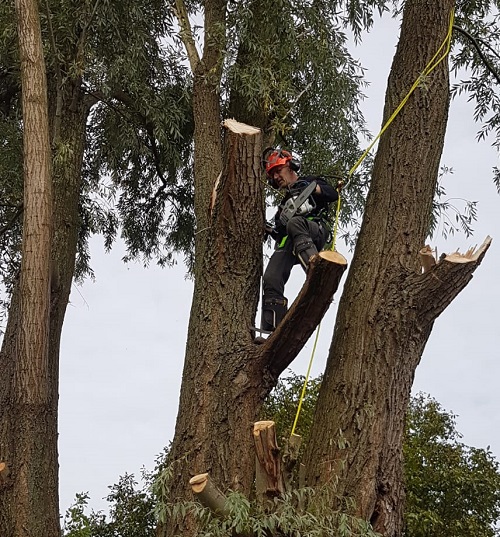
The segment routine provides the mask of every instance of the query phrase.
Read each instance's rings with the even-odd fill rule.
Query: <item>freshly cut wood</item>
[[[428,245],[420,250],[419,254],[423,270],[423,272],[429,271],[432,267],[436,265],[436,260],[434,254],[434,250]]]
[[[492,237],[487,236],[480,247],[476,249],[476,247],[469,248],[463,255],[458,250],[451,254],[445,256],[444,260],[453,263],[465,263],[476,262],[489,247],[492,241]]]
[[[300,448],[302,444],[302,437],[296,434],[292,434],[287,441],[284,448],[282,460],[283,462],[283,476],[285,488],[287,490],[292,490],[293,472],[298,460]]]
[[[254,424],[253,433],[256,455],[256,491],[258,500],[263,502],[267,499],[280,495],[284,492],[284,485],[281,470],[280,450],[277,442],[275,424],[273,421],[259,421]]]
[[[1,488],[6,485],[7,482],[10,474],[9,469],[6,463],[4,462],[0,462],[0,488]]]
[[[260,129],[237,121],[233,119],[226,119],[223,123],[224,127],[237,134],[243,134],[254,135],[260,133]]]
[[[193,492],[203,506],[207,507],[216,514],[223,517],[228,516],[229,512],[226,506],[226,497],[211,481],[208,473],[202,473],[204,474],[199,474],[191,478],[189,482]]]

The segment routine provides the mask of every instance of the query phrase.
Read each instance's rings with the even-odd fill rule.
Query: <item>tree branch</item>
[[[146,131],[149,144],[146,143],[136,134],[137,139],[139,143],[144,145],[151,153],[154,167],[160,180],[161,184],[151,199],[147,206],[149,210],[162,194],[171,202],[178,211],[180,209],[175,202],[176,198],[170,187],[165,177],[161,167],[161,157],[154,133],[154,123],[144,114],[138,110],[132,97],[128,93],[116,87],[111,89],[109,97],[113,98],[120,102],[128,108],[130,112],[130,116],[112,103],[106,95],[99,91],[90,91],[89,94],[96,100],[104,103],[128,121],[133,125],[140,124]],[[132,120],[132,114],[138,121]]]
[[[340,253],[331,251],[323,251],[312,259],[306,281],[301,291],[279,326],[261,347],[262,356],[272,375],[277,377],[289,366],[299,353],[325,314],[339,286],[342,275],[347,267],[347,261]]]
[[[435,265],[418,277],[416,284],[417,292],[418,315],[424,324],[433,322],[466,286],[472,278],[474,272],[480,264],[491,243],[492,239],[488,236],[478,249],[471,248],[464,254],[456,252],[442,257]]]
[[[180,35],[185,47],[192,72],[193,74],[200,61],[200,59],[192,32],[186,7],[183,0],[175,0],[172,8],[180,27]]]
[[[493,66],[489,61],[479,46],[478,42],[475,37],[468,32],[462,28],[454,24],[453,28],[461,33],[470,40],[487,69],[493,76],[496,80],[499,85],[500,83],[500,76],[497,72]]]
[[[204,507],[208,507],[213,513],[219,516],[226,517],[229,515],[229,510],[226,504],[227,497],[219,490],[211,480],[208,473],[203,473],[195,476],[190,479],[189,484],[191,485],[192,491]]]
[[[254,423],[253,436],[256,455],[256,472],[255,483],[257,498],[260,503],[264,505],[269,500],[284,493],[283,474],[282,476],[280,451],[276,437],[276,429],[274,421],[261,421]]]

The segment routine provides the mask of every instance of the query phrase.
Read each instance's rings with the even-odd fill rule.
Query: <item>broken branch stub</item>
[[[277,442],[275,424],[273,421],[259,421],[254,424],[253,434],[256,454],[256,493],[259,501],[264,501],[284,493],[284,486],[281,465],[280,450]]]

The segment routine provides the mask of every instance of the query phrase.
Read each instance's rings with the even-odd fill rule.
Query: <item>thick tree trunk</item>
[[[219,89],[223,44],[220,40],[225,18],[225,1],[216,0],[205,3],[205,30],[206,42],[203,57],[199,59],[192,43],[182,0],[176,0],[176,11],[194,74],[193,100],[195,124],[195,208],[197,221],[195,283],[176,429],[169,457],[173,470],[168,498],[169,504],[192,498],[189,481],[195,475],[209,473],[214,485],[224,491],[230,488],[250,495],[254,477],[253,423],[258,419],[262,403],[275,384],[279,375],[298,354],[329,305],[346,265],[345,259],[335,253],[334,259],[317,256],[309,273],[307,290],[292,306],[282,327],[263,346],[255,345],[252,330],[258,303],[262,268],[262,249],[264,225],[264,187],[261,168],[262,134],[258,129],[227,120],[223,158],[220,128]],[[158,527],[158,536],[180,535],[186,537],[197,534],[193,520],[168,520]],[[322,284],[327,288],[323,295],[311,299]],[[281,342],[293,335],[288,346]],[[311,315],[305,323],[301,313]],[[219,37],[219,49],[214,40]]]
[[[208,472],[217,486],[248,491],[250,487],[248,468],[253,468],[253,454],[251,450],[251,430],[261,389],[258,376],[252,371],[253,347],[250,331],[258,301],[259,282],[262,271],[262,245],[253,235],[256,224],[263,230],[263,196],[260,180],[261,137],[259,130],[253,129],[253,133],[246,135],[229,133],[227,164],[203,210],[209,217],[203,258],[197,260],[198,266],[191,315],[176,430],[170,456],[171,461],[176,461],[170,500],[185,499],[189,490],[189,479],[194,475]],[[188,535],[196,530],[187,526],[167,529],[165,535]]]
[[[23,118],[24,186],[22,256],[19,286],[19,329],[15,335],[16,359],[12,372],[9,410],[15,414],[14,428],[16,457],[5,461],[9,468],[12,486],[11,504],[7,507],[14,516],[11,532],[14,536],[29,535],[44,535],[56,537],[59,533],[59,520],[57,486],[48,476],[52,447],[45,442],[50,426],[51,418],[48,406],[50,397],[50,380],[48,363],[50,302],[50,256],[53,226],[52,209],[51,159],[49,137],[47,87],[39,16],[37,3],[31,0],[15,1],[20,52]]]
[[[347,496],[355,498],[357,513],[372,523],[376,531],[387,537],[401,535],[404,494],[402,479],[402,440],[405,414],[415,371],[436,318],[468,282],[488,246],[465,263],[441,262],[423,274],[418,255],[426,238],[447,120],[449,93],[448,65],[445,59],[415,92],[383,137],[374,164],[373,176],[364,218],[351,269],[340,305],[332,344],[317,406],[310,441],[304,458],[307,485],[316,486],[334,477],[338,480],[337,491],[340,498]],[[400,40],[389,78],[384,117],[388,118],[445,38],[454,0],[408,0],[405,7]]]
[[[62,104],[59,119],[58,138],[60,143],[71,148],[64,159],[55,159],[52,170],[54,231],[52,243],[49,341],[47,371],[47,398],[43,408],[44,426],[43,440],[44,452],[35,465],[44,481],[42,505],[32,504],[31,509],[42,509],[43,514],[37,515],[41,526],[40,535],[59,535],[59,528],[57,429],[59,363],[59,350],[63,321],[69,297],[74,270],[78,235],[80,224],[78,209],[87,118],[89,110],[78,82],[67,82],[58,95],[55,89],[49,92],[49,113],[54,133],[56,112],[56,103],[59,97]],[[0,362],[3,373],[0,377],[0,460],[5,460],[10,468],[8,476],[0,486],[0,535],[7,537],[16,536],[15,527],[19,525],[16,495],[19,463],[20,431],[17,425],[24,410],[14,404],[12,399],[13,387],[12,380],[18,357],[16,342],[20,330],[19,287],[16,287],[9,308],[8,322],[0,356]],[[43,518],[46,513],[52,513],[52,519]]]
[[[264,223],[263,188],[260,178],[261,134],[259,130],[229,121],[226,135],[227,147],[224,168],[214,188],[206,210],[210,217],[205,256],[201,260],[194,294],[176,430],[170,454],[174,467],[169,500],[173,502],[190,498],[189,480],[192,476],[208,472],[215,485],[224,491],[229,488],[251,495],[254,476],[253,424],[257,419],[264,400],[283,371],[297,355],[325,312],[346,266],[345,259],[337,253],[325,253],[313,259],[304,289],[292,306],[279,329],[262,346],[254,343],[251,329],[259,299],[259,287],[262,271],[262,240]],[[178,521],[170,520],[167,526],[159,528],[159,535],[196,535],[196,529],[189,520]],[[323,294],[317,295],[318,288],[322,288]]]

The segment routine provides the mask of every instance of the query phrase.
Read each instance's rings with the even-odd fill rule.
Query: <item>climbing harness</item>
[[[415,90],[421,83],[446,57],[449,53],[451,46],[451,41],[454,19],[454,10],[451,11],[448,31],[445,38],[435,54],[418,77],[406,95],[384,125],[378,134],[369,145],[348,173],[348,180],[341,188],[345,188],[350,182],[354,173],[369,153],[373,147],[390,125],[395,118],[399,113]],[[310,373],[315,353],[321,325],[320,322],[316,330],[316,335],[306,375],[300,397],[295,417],[290,436],[294,436],[296,427],[306,392]],[[340,187],[338,191],[339,194],[337,202],[331,250],[334,252],[335,248],[341,203]]]

